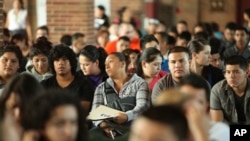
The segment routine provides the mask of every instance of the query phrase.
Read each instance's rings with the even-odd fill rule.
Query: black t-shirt
[[[224,76],[222,70],[218,69],[219,68],[214,67],[211,65],[207,66],[205,66],[202,71],[202,76],[208,81],[212,88],[217,82],[218,82],[224,79]]]
[[[244,102],[245,94],[242,96],[241,97],[235,94],[234,93],[235,105],[236,109],[238,118],[238,123],[245,123],[246,119],[244,111]]]
[[[85,78],[78,75],[76,75],[74,79],[68,86],[64,88],[60,87],[57,81],[55,76],[53,76],[48,79],[42,81],[41,83],[45,88],[46,89],[53,88],[57,88],[65,90],[68,90],[76,96],[82,101],[88,101],[92,102],[93,100],[94,90],[92,86],[90,81],[86,79]]]

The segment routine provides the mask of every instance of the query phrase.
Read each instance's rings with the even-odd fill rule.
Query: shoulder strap
[[[106,106],[107,104],[118,99],[120,99],[114,89],[109,85],[107,81],[105,81],[104,84],[104,95],[103,93],[104,97],[104,102]]]

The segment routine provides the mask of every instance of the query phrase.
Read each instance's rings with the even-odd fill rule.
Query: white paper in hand
[[[121,111],[114,109],[111,108],[103,105],[100,105],[99,107],[92,111],[90,113],[87,118],[89,120],[98,120],[111,119],[115,117],[116,117],[116,116],[120,111],[121,113]]]

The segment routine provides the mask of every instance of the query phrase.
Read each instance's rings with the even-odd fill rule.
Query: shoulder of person
[[[54,75],[49,78],[41,81],[41,84],[44,86],[50,86],[50,84],[53,84],[51,83],[56,82],[56,77]]]
[[[145,83],[146,82],[147,83],[143,78],[139,76],[135,73],[134,73],[129,81],[131,81],[133,83]]]
[[[215,89],[219,90],[223,90],[227,88],[225,87],[229,87],[228,86],[226,79],[224,79],[218,82],[213,86],[211,90],[215,90]]]

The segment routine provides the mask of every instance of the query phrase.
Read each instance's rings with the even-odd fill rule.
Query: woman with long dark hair
[[[107,56],[107,54],[103,48],[98,48],[92,45],[87,45],[81,50],[79,58],[79,62],[81,70],[81,71],[85,77],[86,76],[92,83],[94,88],[96,88],[99,84],[107,79],[107,75],[105,69],[105,60]]]
[[[162,56],[160,51],[157,49],[153,47],[149,47],[151,48],[147,48],[138,56],[137,61],[136,73],[146,81],[147,81],[148,84],[151,92],[155,84],[158,80],[168,74],[167,73],[167,72],[161,70],[161,66],[163,61],[163,56]]]

